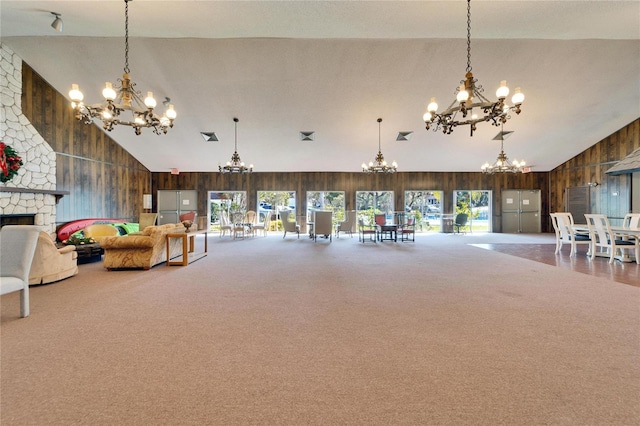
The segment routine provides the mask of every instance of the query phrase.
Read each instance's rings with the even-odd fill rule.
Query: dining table
[[[633,229],[621,226],[613,226],[613,225],[609,227],[613,233],[617,236],[624,238],[633,238],[640,239],[640,229]],[[590,232],[588,225],[586,224],[573,224],[572,228],[576,233],[583,234],[589,234]],[[625,262],[633,262],[636,260],[626,252],[622,252],[621,254],[615,256],[616,259]],[[608,257],[607,253],[596,253],[596,256],[601,257]],[[590,256],[590,251],[586,254]]]

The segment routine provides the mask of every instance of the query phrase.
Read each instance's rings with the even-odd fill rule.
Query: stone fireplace
[[[0,43],[0,117],[0,140],[14,149],[22,158],[24,164],[12,180],[5,183],[0,183],[0,216],[17,216],[26,215],[33,216],[35,226],[39,225],[41,229],[51,234],[55,233],[56,215],[56,202],[63,192],[56,191],[56,155],[51,147],[36,130],[22,112],[22,59],[5,45]]]

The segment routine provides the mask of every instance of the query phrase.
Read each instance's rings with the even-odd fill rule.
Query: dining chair
[[[640,213],[628,213],[624,216],[623,223],[623,228],[625,228],[633,230],[640,230]]]
[[[245,239],[246,233],[245,214],[240,212],[232,213],[232,235],[234,239]]]
[[[4,225],[0,231],[0,295],[20,291],[20,316],[24,318],[30,315],[29,296],[29,279],[30,271],[36,248],[40,230],[38,226],[28,225]]]
[[[556,236],[556,247],[555,254],[559,253],[564,243],[570,244],[571,248],[570,257],[576,256],[577,251],[577,244],[584,244],[591,245],[591,237],[587,234],[581,234],[576,232],[573,227],[574,224],[572,215],[568,212],[557,212],[551,214],[552,224],[554,228]]]
[[[403,214],[403,219],[398,232],[400,233],[402,242],[407,241],[411,241],[415,242],[415,216],[413,215],[406,217]]]
[[[591,243],[591,259],[594,259],[596,255],[608,255],[610,265],[614,261],[617,250],[623,250],[634,249],[636,263],[640,265],[640,239],[630,240],[632,239],[622,239],[622,235],[612,231],[609,221],[606,215],[602,214],[585,214],[585,216],[590,233]]]
[[[453,225],[456,231],[456,233],[460,233],[460,228],[462,228],[466,226],[468,221],[468,214],[464,213],[460,213],[455,216],[455,217]]]
[[[267,236],[270,225],[271,219],[271,213],[270,211],[264,214],[264,222],[258,223],[254,225],[253,226],[254,235],[261,231],[263,232],[263,236]]]
[[[226,235],[227,231],[231,237],[233,237],[232,233],[233,227],[231,223],[230,222],[228,214],[226,211],[220,211],[219,217],[220,227],[220,232],[219,236],[221,237],[225,235]]]
[[[365,224],[361,217],[358,221],[358,231],[359,239],[363,244],[365,241],[365,237],[368,236],[370,241],[377,242],[377,231],[375,226]]]

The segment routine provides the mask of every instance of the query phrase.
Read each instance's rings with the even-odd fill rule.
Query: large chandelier
[[[515,159],[513,161],[509,160],[504,151],[504,140],[514,132],[501,130],[492,140],[501,140],[501,150],[497,158],[496,162],[490,165],[488,162],[481,166],[481,171],[486,174],[503,173],[511,172],[512,173],[516,173],[523,172],[523,168],[526,164],[525,161],[519,161]]]
[[[238,118],[233,118],[235,125],[235,138],[234,153],[232,154],[231,161],[228,161],[225,166],[219,166],[219,173],[251,173],[253,170],[253,163],[246,167],[244,162],[242,162],[239,155],[237,151],[237,124],[239,120]]]
[[[456,90],[456,98],[446,110],[441,113],[437,113],[438,105],[434,97],[432,98],[423,117],[428,131],[432,125],[434,132],[441,128],[444,134],[451,134],[456,126],[463,125],[470,125],[470,137],[476,129],[476,123],[483,122],[489,122],[495,126],[499,126],[511,118],[509,114],[512,110],[518,115],[521,111],[520,107],[525,97],[518,86],[511,100],[514,105],[510,106],[504,103],[509,93],[509,89],[506,84],[506,80],[502,81],[496,92],[497,102],[491,102],[483,95],[484,89],[478,84],[478,80],[473,77],[471,63],[471,19],[470,4],[471,0],[467,0],[467,63],[465,79],[461,81],[461,85]]]
[[[125,4],[125,62],[123,78],[119,80],[120,86],[114,86],[108,81],[102,92],[105,100],[102,104],[86,105],[82,102],[84,97],[77,84],[72,84],[72,88],[69,93],[76,118],[87,124],[92,123],[94,118],[100,119],[103,123],[103,128],[108,131],[112,130],[115,125],[124,125],[133,127],[136,135],[141,135],[141,128],[152,128],[155,135],[166,134],[169,128],[173,127],[173,122],[176,116],[173,104],[169,104],[166,112],[160,118],[154,111],[157,102],[153,97],[152,92],[147,92],[147,96],[143,101],[141,92],[135,89],[135,83],[131,82],[128,57],[129,52],[128,29],[128,2],[133,0],[124,0]],[[130,112],[126,116],[120,115],[126,111]]]
[[[395,173],[397,170],[397,164],[394,160],[391,165],[387,164],[381,151],[381,141],[380,130],[382,118],[378,118],[377,121],[379,125],[379,150],[374,162],[369,162],[368,165],[363,162],[362,165],[362,171],[366,173]]]

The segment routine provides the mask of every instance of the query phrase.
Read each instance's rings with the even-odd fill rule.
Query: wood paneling
[[[368,175],[361,173],[338,173],[304,172],[280,173],[275,172],[263,173],[256,172],[249,175],[222,175],[218,173],[193,173],[174,175],[167,173],[153,173],[152,191],[167,189],[178,190],[198,190],[198,215],[207,215],[207,191],[235,190],[247,192],[248,209],[256,210],[257,192],[265,190],[296,191],[299,214],[305,215],[305,197],[307,191],[345,191],[346,209],[355,209],[355,191],[382,190],[395,191],[395,206],[402,206],[404,202],[404,191],[409,190],[435,190],[444,192],[444,213],[452,213],[454,208],[452,199],[454,190],[493,190],[493,228],[496,233],[501,231],[501,189],[541,189],[543,214],[548,216],[548,173],[537,173],[498,175],[485,175],[477,173],[401,172],[391,175]],[[547,230],[543,222],[543,232]]]
[[[24,113],[57,154],[57,189],[70,191],[70,195],[63,197],[57,208],[58,222],[87,217],[115,217],[133,221],[142,210],[143,193],[153,193],[154,207],[156,190],[167,189],[199,190],[198,213],[205,216],[207,209],[207,190],[247,190],[249,209],[255,209],[257,190],[296,191],[298,206],[304,206],[305,191],[330,190],[345,191],[347,209],[355,208],[355,191],[368,190],[394,190],[396,206],[402,206],[405,190],[435,190],[444,192],[443,212],[450,213],[454,210],[452,195],[454,190],[491,190],[493,194],[493,228],[496,233],[501,231],[501,190],[506,189],[541,189],[542,215],[548,219],[549,212],[564,210],[564,191],[567,187],[582,186],[589,182],[598,182],[599,186],[591,188],[592,211],[620,217],[630,209],[631,191],[631,175],[609,176],[604,172],[640,146],[640,118],[550,172],[534,172],[525,174],[485,175],[480,173],[400,172],[393,175],[367,175],[360,173],[332,173],[310,172],[282,173],[254,173],[250,175],[222,175],[215,172],[181,173],[175,176],[168,173],[151,173],[138,161],[111,139],[97,126],[83,124],[75,119],[70,103],[27,65],[23,63],[23,90],[22,103]],[[551,232],[550,222],[543,220],[542,232]]]
[[[592,213],[603,213],[612,218],[621,218],[631,210],[631,174],[626,174],[615,176],[607,175],[606,171],[632,152],[640,147],[640,119],[638,119],[556,168],[549,173],[549,188],[551,211],[563,211],[565,207],[565,201],[564,197],[566,188],[585,186],[588,182],[599,184],[590,188],[590,209]],[[584,218],[575,218],[576,221],[584,222]]]
[[[64,96],[57,92],[29,66],[23,62],[23,84],[22,105],[23,113],[56,153],[56,165],[57,189],[71,192],[61,199],[56,210],[58,224],[76,219],[91,217],[104,217],[117,218],[129,221],[137,221],[139,212],[143,211],[142,205],[143,193],[151,193],[151,173],[137,160],[95,125],[87,125],[75,119],[70,103]]]

